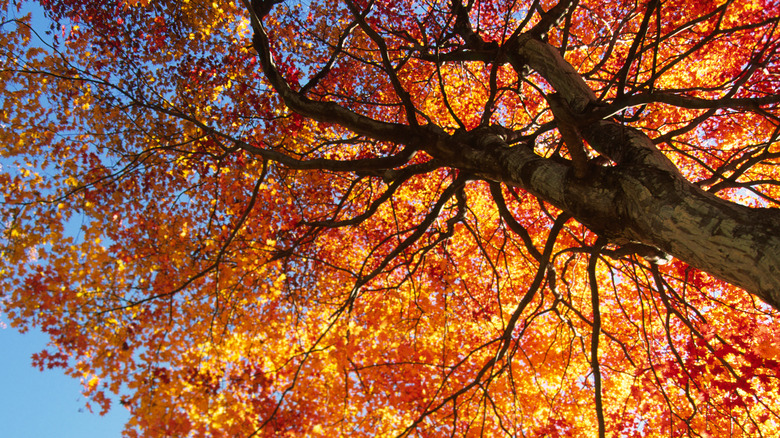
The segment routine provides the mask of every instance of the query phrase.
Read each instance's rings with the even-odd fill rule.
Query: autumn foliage
[[[778,325],[780,238],[780,5],[774,0],[695,1],[295,0],[41,0],[41,9],[20,1],[2,0],[0,111],[2,214],[0,285],[4,318],[18,329],[39,328],[51,336],[51,347],[32,358],[40,369],[59,367],[83,382],[93,410],[130,409],[126,436],[516,436],[535,437],[780,436],[780,329]]]

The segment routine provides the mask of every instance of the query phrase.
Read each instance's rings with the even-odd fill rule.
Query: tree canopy
[[[92,408],[105,412],[114,400],[132,412],[126,436],[541,436],[560,437],[780,436],[780,209],[780,7],[776,0],[641,1],[377,0],[39,0],[46,17],[32,15],[26,2],[3,0],[0,51],[2,228],[0,270],[3,313],[20,330],[37,326],[50,336],[52,345],[32,358],[40,369],[57,367],[82,380]]]

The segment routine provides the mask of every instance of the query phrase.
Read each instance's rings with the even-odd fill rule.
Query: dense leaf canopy
[[[51,347],[33,357],[39,368],[61,367],[83,382],[93,408],[131,410],[127,436],[613,436],[780,436],[780,212],[780,7],[776,0],[559,0],[342,0],[40,0],[45,17],[22,1],[2,0],[0,41],[1,225],[0,287],[3,313],[14,327],[39,327],[51,337]]]

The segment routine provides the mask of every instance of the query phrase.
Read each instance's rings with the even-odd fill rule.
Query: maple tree
[[[357,436],[776,436],[780,431],[780,332],[777,321],[780,304],[780,109],[780,7],[775,0],[641,1],[352,0],[262,1],[41,0],[49,25],[22,13],[22,3],[4,0],[0,38],[2,57],[2,269],[3,312],[20,329],[37,326],[51,337],[51,347],[33,357],[39,368],[61,367],[82,381],[93,406],[107,411],[113,392],[132,414],[126,436],[292,436],[330,434]]]

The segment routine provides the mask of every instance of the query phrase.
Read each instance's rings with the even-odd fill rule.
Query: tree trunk
[[[750,208],[725,201],[698,188],[676,173],[643,164],[619,164],[613,167],[591,166],[589,176],[582,179],[575,178],[572,166],[539,157],[525,145],[509,146],[494,134],[481,134],[492,137],[492,148],[481,150],[460,144],[461,159],[448,164],[476,173],[482,177],[522,188],[569,213],[596,233],[608,237],[615,243],[639,242],[656,247],[695,267],[745,289],[780,310],[780,210]]]
[[[428,151],[451,166],[470,171],[488,179],[519,187],[568,212],[595,232],[617,243],[638,242],[656,247],[697,268],[745,289],[780,310],[780,210],[747,207],[726,201],[702,190],[685,179],[671,162],[656,148],[651,139],[638,130],[605,120],[588,121],[586,110],[595,97],[584,81],[553,47],[538,40],[530,39],[513,54],[542,75],[556,90],[574,113],[581,113],[583,122],[577,129],[591,147],[617,164],[612,167],[590,166],[586,178],[576,178],[573,166],[537,156],[526,144],[509,145],[497,130],[477,130],[460,137],[443,134]]]

